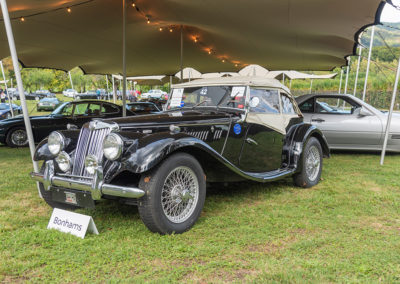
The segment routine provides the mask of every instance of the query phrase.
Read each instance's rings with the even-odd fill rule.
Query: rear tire
[[[16,148],[17,147],[26,147],[28,144],[28,139],[26,131],[26,129],[22,127],[15,127],[8,132],[6,139],[6,144],[10,147]]]
[[[138,207],[141,219],[150,231],[162,234],[182,233],[190,229],[198,219],[204,205],[206,193],[206,185],[205,176],[201,166],[197,160],[191,155],[184,153],[178,153],[172,155],[154,169],[143,175],[138,186],[145,191],[145,195],[139,201]]]
[[[311,187],[319,183],[321,177],[323,161],[322,149],[319,141],[314,137],[312,137],[307,140],[303,153],[302,160],[300,161],[302,169],[301,172],[294,175],[293,178],[295,185],[300,187],[307,188]]]

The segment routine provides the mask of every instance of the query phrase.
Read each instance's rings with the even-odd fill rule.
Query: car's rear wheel
[[[157,232],[161,234],[182,233],[190,229],[198,219],[202,210],[204,204],[206,193],[206,183],[204,174],[201,166],[197,160],[192,156],[185,153],[178,153],[169,157],[155,169],[143,175],[140,181],[139,187],[145,191],[145,196],[139,200],[139,212],[142,220],[147,227],[153,232]]]
[[[13,147],[24,147],[28,145],[28,139],[27,134],[25,128],[21,127],[17,127],[10,130],[7,135],[6,142],[8,146]]]
[[[302,168],[301,172],[293,176],[294,182],[297,186],[307,188],[311,187],[317,184],[320,180],[322,171],[323,159],[322,149],[319,141],[315,137],[311,137],[307,142],[304,149],[303,156],[301,163]]]

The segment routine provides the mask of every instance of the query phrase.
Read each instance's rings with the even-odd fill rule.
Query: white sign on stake
[[[99,234],[95,224],[91,216],[89,216],[72,212],[56,208],[54,208],[53,212],[50,219],[47,229],[55,229],[65,233],[69,233],[83,239],[87,233],[85,232],[90,232],[97,235]]]

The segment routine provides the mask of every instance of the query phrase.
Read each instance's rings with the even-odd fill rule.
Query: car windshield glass
[[[226,107],[242,109],[244,108],[245,100],[245,86],[203,86],[201,87],[191,87],[187,88],[173,89],[172,93],[171,98],[168,104],[167,109],[175,109],[185,107],[191,108],[202,107]]]
[[[64,114],[62,113],[65,106],[69,104],[72,106],[73,105],[67,102],[63,104],[62,104],[54,110],[51,114],[53,115],[57,115]]]
[[[0,104],[0,110],[4,110],[9,109],[9,105],[4,104]]]

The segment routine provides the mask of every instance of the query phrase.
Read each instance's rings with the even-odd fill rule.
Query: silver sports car
[[[345,95],[335,94],[331,95],[314,94],[297,97],[296,100],[304,116],[304,121],[317,126],[325,135],[331,149],[342,149],[355,150],[378,151],[382,149],[383,142],[388,112],[381,111],[375,108],[361,100],[351,95]],[[396,152],[400,152],[400,114],[394,113],[392,118],[387,147],[387,151]]]

